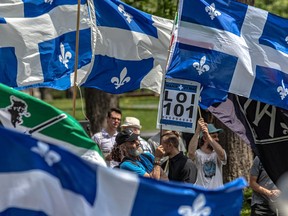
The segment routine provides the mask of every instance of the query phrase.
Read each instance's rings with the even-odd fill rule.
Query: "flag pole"
[[[73,112],[72,116],[75,118],[76,101],[77,95],[77,80],[78,62],[79,44],[79,38],[80,20],[80,12],[81,0],[78,0],[77,12],[77,16],[76,33],[75,56],[74,73],[73,91]]]
[[[198,104],[198,109],[199,117],[202,118],[200,106]]]
[[[161,90],[160,95],[162,92],[161,98],[160,104],[161,102],[162,106],[160,106],[162,109],[160,111],[160,117],[159,121],[160,121],[163,115],[163,105],[164,101],[163,99],[164,91],[165,80],[168,64],[169,59],[171,54],[171,48],[173,43],[174,37],[175,25],[177,24],[178,20],[178,12],[176,12],[174,19],[173,25],[171,33],[170,44],[168,50],[168,52],[166,60],[165,68],[162,78],[163,76],[162,81]],[[161,145],[162,130],[163,128],[161,123],[160,126],[160,139],[159,144]]]

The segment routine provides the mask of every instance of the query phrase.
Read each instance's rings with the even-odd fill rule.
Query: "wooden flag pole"
[[[202,118],[200,106],[198,104],[198,107],[199,117]]]
[[[79,38],[80,20],[80,12],[81,0],[78,0],[77,15],[76,33],[75,56],[74,73],[73,93],[73,117],[75,118],[76,103],[77,93],[77,80],[78,62],[79,44]]]

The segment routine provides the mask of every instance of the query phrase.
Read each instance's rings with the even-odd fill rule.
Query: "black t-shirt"
[[[169,171],[168,176],[169,180],[184,182],[191,183],[195,183],[196,181],[197,173],[197,169],[195,165],[192,160],[187,157],[183,155],[183,152],[181,152],[175,156],[164,163],[162,166],[163,170],[165,167],[167,162],[169,161],[168,168],[169,166]]]

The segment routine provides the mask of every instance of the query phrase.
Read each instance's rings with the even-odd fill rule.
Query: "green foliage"
[[[256,0],[255,2],[255,6],[259,8],[261,8],[265,10],[280,16],[286,18],[288,18],[288,7],[287,0]]]
[[[146,12],[150,14],[156,15],[165,18],[174,19],[176,11],[178,6],[177,5],[178,1],[176,0],[124,0],[126,3],[138,9]]]
[[[252,189],[250,188],[245,188],[244,191],[244,198],[243,205],[241,213],[241,216],[250,216],[251,209],[250,208],[250,204],[252,193]]]

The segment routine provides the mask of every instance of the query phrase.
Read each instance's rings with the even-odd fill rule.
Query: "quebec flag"
[[[43,0],[39,1],[17,0],[6,0],[0,2],[0,83],[19,89],[30,87],[49,87],[57,89],[68,89],[73,83],[76,46],[76,24],[78,8],[78,0]],[[85,0],[81,0],[79,33],[80,43],[79,41],[78,79],[82,80],[89,70],[91,62],[93,45],[91,42],[91,24],[88,11],[88,6]]]
[[[142,88],[147,88],[160,93],[161,81],[165,69],[172,26],[172,21],[147,14],[128,5],[118,0],[81,0],[79,14],[79,45],[76,40],[78,7],[78,0],[5,0],[0,2],[0,82],[8,86],[19,89],[34,87],[47,87],[62,90],[67,89],[74,85],[74,78],[78,86],[97,88],[106,92],[117,94]],[[77,75],[74,71],[76,57],[78,58]],[[76,50],[78,44],[78,56]]]
[[[147,88],[156,92],[160,93],[161,84],[167,61],[170,38],[172,27],[172,21],[158,17],[145,13],[117,0],[94,0],[94,6],[90,7],[95,9],[95,15],[93,22],[96,22],[95,29],[96,37],[94,38],[96,42],[94,53],[93,68],[87,79],[83,81],[82,87],[90,87],[97,88],[106,92],[117,94],[134,90],[141,88]]]
[[[167,76],[174,78],[191,80],[199,82],[207,88],[211,88],[221,92],[228,92],[287,109],[288,109],[288,20],[272,14],[266,11],[243,4],[236,1],[220,0],[180,0],[179,7],[179,21],[177,25],[177,33],[173,45],[172,57],[170,58]]]
[[[247,184],[243,178],[237,179],[215,190],[209,190],[186,183],[164,182],[142,177],[132,173],[100,166],[92,165],[66,150],[51,144],[45,143],[26,135],[5,129],[0,127],[0,208],[0,215],[26,216],[37,215],[43,215],[56,216],[61,215],[77,216],[81,215],[90,216],[100,215],[111,216],[119,215],[124,216],[134,215],[139,216],[180,215],[185,216],[206,215],[222,215],[233,216],[240,215],[243,198],[242,190]]]

